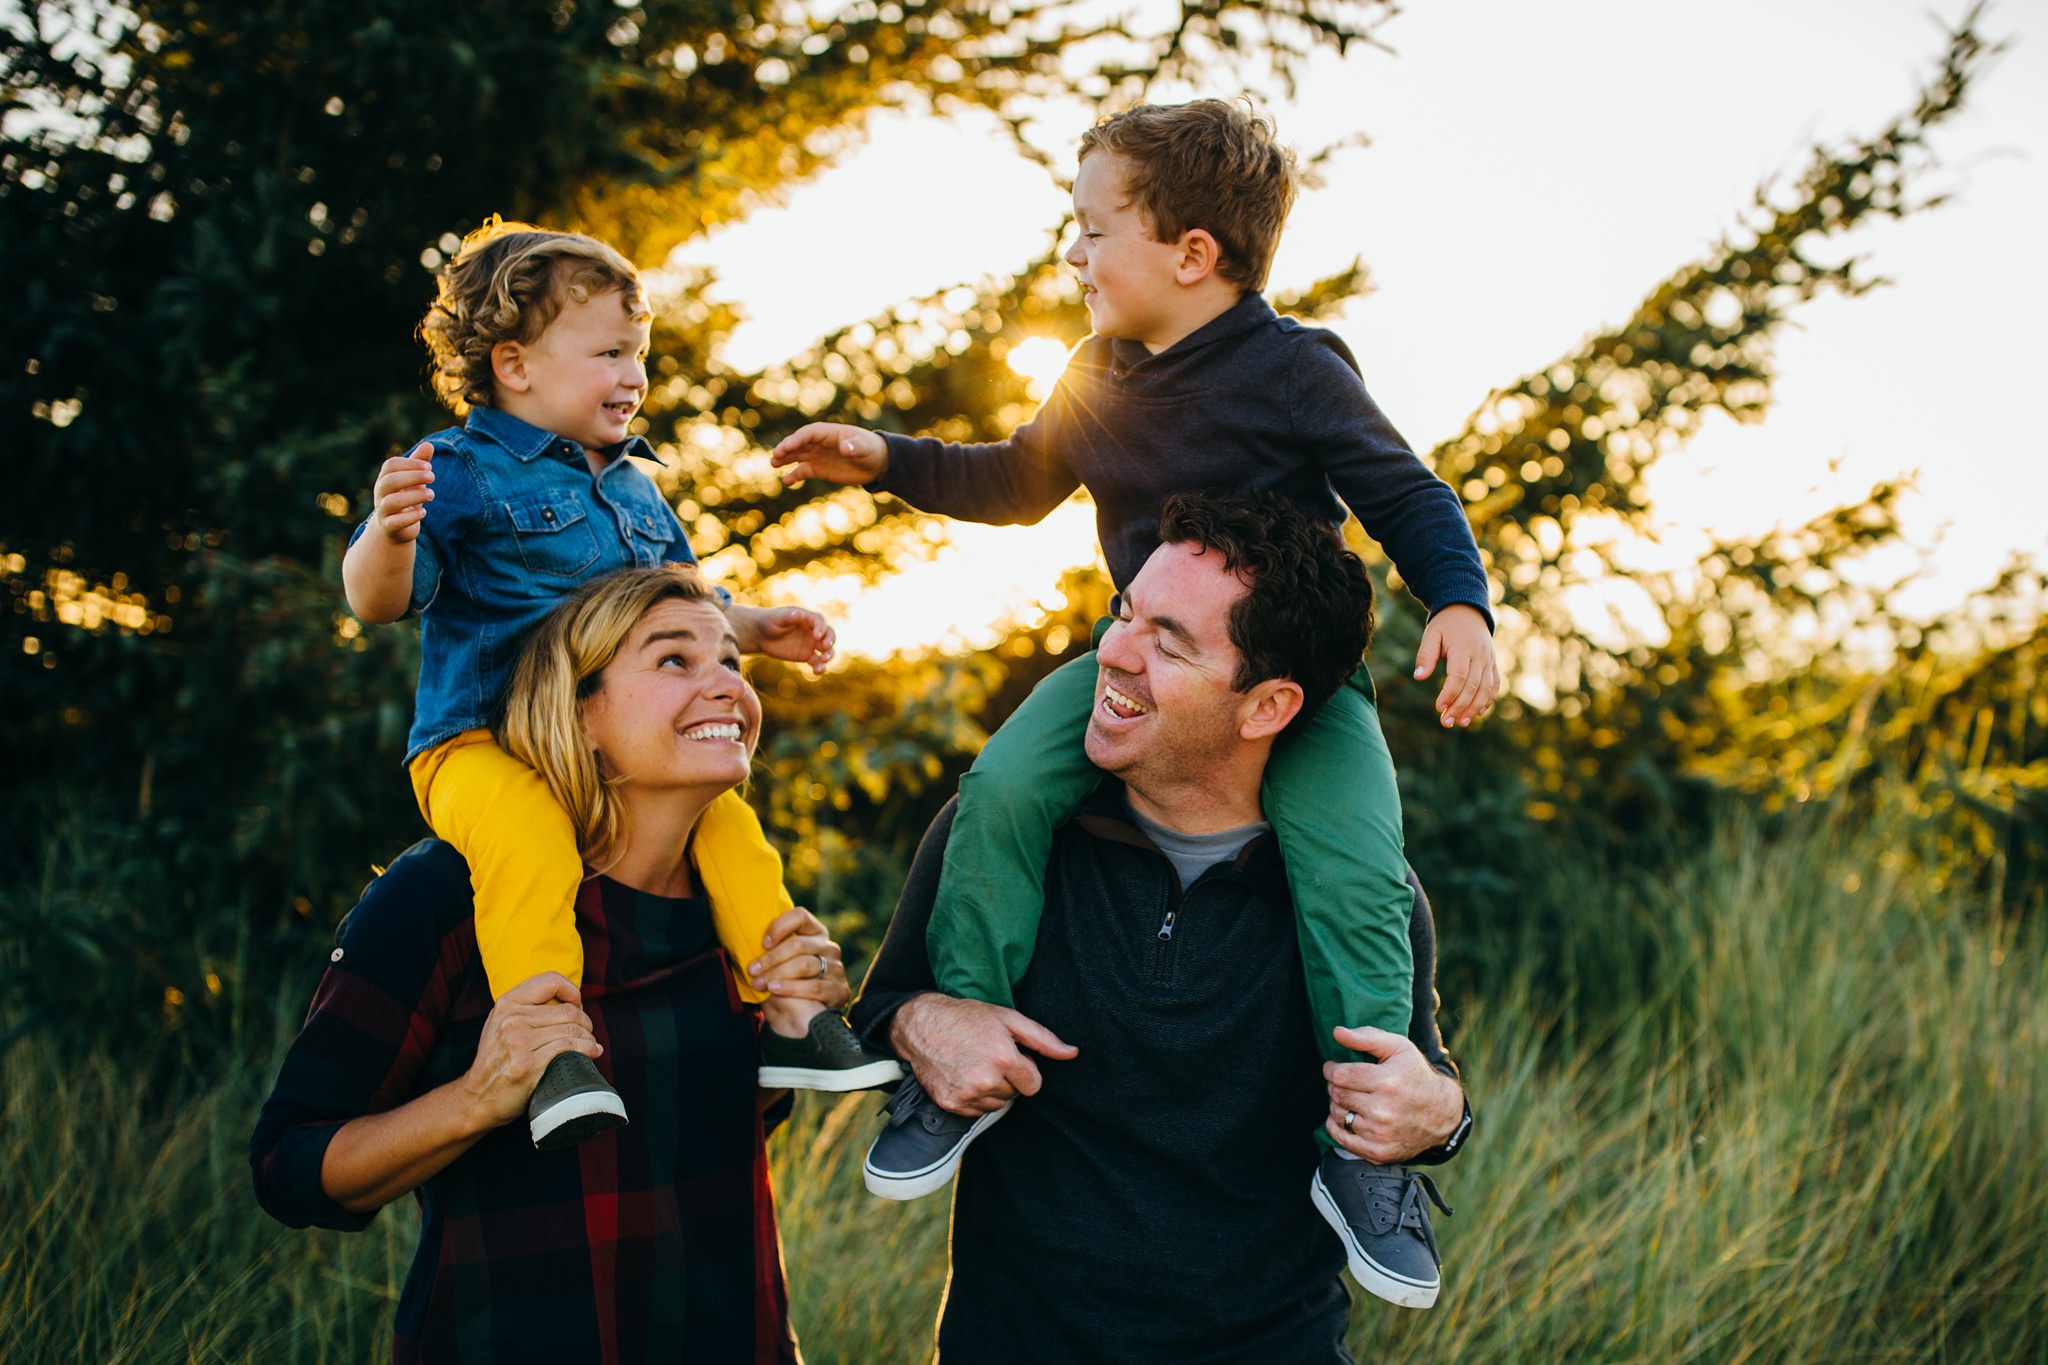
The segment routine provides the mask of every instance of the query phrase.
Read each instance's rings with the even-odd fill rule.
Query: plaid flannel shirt
[[[534,1151],[521,1121],[496,1129],[414,1193],[421,1210],[420,1242],[396,1309],[393,1361],[587,1361],[795,1362],[756,1084],[756,1021],[738,1002],[703,899],[668,900],[598,879],[585,883],[576,911],[586,950],[585,1008],[604,1051],[597,1064],[626,1099],[632,1123],[566,1150]],[[492,1002],[476,951],[467,868],[453,848],[429,839],[399,857],[344,922],[304,1027],[290,1048],[250,1141],[258,1201],[287,1225],[362,1230],[374,1216],[341,1209],[320,1187],[326,1145],[348,1119],[389,1109],[463,1074],[471,1062]]]

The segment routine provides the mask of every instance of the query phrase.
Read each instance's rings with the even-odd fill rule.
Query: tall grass
[[[1816,828],[1768,842],[1737,818],[1675,879],[1583,886],[1585,933],[1634,935],[1656,976],[1602,984],[1599,997],[1632,1002],[1596,1020],[1512,982],[1484,1002],[1454,1002],[1446,1014],[1480,1114],[1474,1143],[1442,1176],[1458,1215],[1439,1221],[1447,1289],[1433,1312],[1405,1313],[1360,1296],[1352,1336],[1361,1359],[1717,1361],[2048,1361],[2048,934],[1981,904],[1952,904],[1889,868],[1899,831]],[[380,1358],[411,1245],[410,1211],[393,1209],[363,1236],[286,1232],[254,1210],[241,1151],[268,1062],[198,1089],[169,1116],[144,1110],[113,1065],[38,1040],[13,1049],[0,1073],[0,1356],[27,1361],[366,1361]],[[874,1127],[872,1095],[838,1101],[808,1096],[773,1147],[794,1313],[811,1365],[926,1359],[944,1274],[945,1199],[884,1205],[861,1191],[857,1160]]]

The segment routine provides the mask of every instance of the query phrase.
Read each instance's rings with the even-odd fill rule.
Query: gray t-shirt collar
[[[1158,848],[1174,866],[1183,889],[1193,884],[1204,871],[1217,864],[1233,861],[1244,847],[1272,827],[1263,821],[1211,834],[1188,834],[1173,830],[1147,818],[1134,809],[1127,807],[1131,820]]]

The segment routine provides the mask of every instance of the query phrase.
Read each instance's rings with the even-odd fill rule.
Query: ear
[[[1221,259],[1221,249],[1215,238],[1207,230],[1196,228],[1183,233],[1177,244],[1182,254],[1176,268],[1176,280],[1183,286],[1197,285],[1217,272]]]
[[[1249,741],[1277,738],[1301,711],[1304,699],[1303,689],[1291,679],[1269,679],[1256,685],[1245,694],[1238,707],[1240,737]]]
[[[500,390],[523,393],[531,387],[524,348],[520,342],[504,341],[493,346],[490,356],[495,384]]]

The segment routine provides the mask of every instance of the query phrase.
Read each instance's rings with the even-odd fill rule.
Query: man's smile
[[[1150,713],[1150,708],[1105,681],[1103,685],[1103,709],[1116,719],[1130,719]]]

